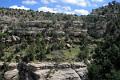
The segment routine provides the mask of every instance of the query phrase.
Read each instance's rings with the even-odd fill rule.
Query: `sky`
[[[93,10],[91,9],[95,9],[99,7],[107,5],[108,3],[114,1],[112,0],[0,0],[0,7],[10,8],[17,9],[23,9],[27,10],[31,9],[36,11],[40,11],[49,12],[47,11],[54,13],[58,13],[73,14],[83,15],[87,15]],[[120,1],[120,0],[116,0],[116,1]]]

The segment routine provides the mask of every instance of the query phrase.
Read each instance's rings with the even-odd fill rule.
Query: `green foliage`
[[[32,44],[31,42],[31,46],[30,44],[26,51],[26,56],[25,54],[23,60],[29,61],[33,61],[37,60],[41,61],[45,59],[46,58],[46,54],[49,53],[50,53],[49,48],[47,48],[43,35],[42,37],[41,34],[39,34],[36,40],[36,42],[35,40]]]
[[[56,51],[52,52],[52,57],[53,55],[52,59],[55,63],[56,61],[56,64],[60,64],[59,63],[64,61],[65,57],[64,53],[61,51]]]
[[[53,20],[54,19],[60,21],[61,20],[65,20],[66,21],[70,19],[72,20],[76,20],[80,18],[79,17],[74,15],[68,15],[60,13],[56,13],[44,12],[41,11],[41,12],[29,10],[25,11],[27,10],[22,10],[18,9],[20,10],[16,9],[4,8],[0,8],[0,12],[2,16],[10,16],[18,18],[19,21],[20,19],[20,23],[22,21],[30,20],[28,21],[37,20]]]
[[[81,35],[80,42],[80,52],[78,56],[78,57],[80,60],[81,62],[83,60],[84,61],[88,60],[90,55],[90,50],[89,46],[91,43],[88,38],[87,35]]]
[[[120,80],[120,71],[118,70],[119,71],[113,70],[111,71],[111,75],[109,76],[111,80]]]
[[[4,49],[6,46],[4,45],[6,44],[2,42],[2,38],[8,35],[5,33],[1,33],[0,31],[0,60],[4,60],[2,58],[4,55]]]
[[[119,70],[111,69],[110,72],[106,73],[106,70],[109,70],[105,68],[105,69],[102,68],[106,66],[99,65],[93,64],[91,65],[88,67],[88,72],[89,70],[88,76],[90,80],[120,80],[120,71]],[[109,64],[109,66],[110,66],[110,65]]]
[[[0,39],[8,34],[5,33],[1,33],[0,31]]]
[[[4,77],[5,72],[8,71],[9,67],[8,69],[8,65],[5,61],[2,66],[0,68],[0,80],[5,80]]]
[[[117,36],[114,34],[111,35],[111,34],[107,36],[107,39],[106,37],[105,42],[99,45],[98,46],[95,50],[95,54],[93,56],[93,60],[92,64],[89,69],[89,74],[90,80],[98,80],[96,79],[103,80],[118,80],[120,79],[119,77],[120,71],[119,73],[120,68],[120,64],[119,64],[120,62],[120,33],[118,33],[119,36]],[[93,69],[92,67],[97,67]],[[100,68],[98,67],[99,65],[100,67]],[[94,73],[95,72],[97,73]]]
[[[97,79],[101,80],[103,79],[100,79],[102,75],[101,73],[100,75],[101,71],[101,67],[102,69],[101,65],[97,65],[93,64],[88,67],[88,72],[89,70],[88,76],[90,80],[99,80]]]
[[[70,48],[70,49],[63,50],[65,57],[66,60],[67,58],[70,62],[71,59],[72,61],[76,60],[76,59],[78,56],[80,52],[79,46],[75,46],[74,48]]]

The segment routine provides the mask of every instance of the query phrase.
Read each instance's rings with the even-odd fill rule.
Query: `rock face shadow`
[[[27,63],[21,62],[19,63],[18,64],[17,68],[19,72],[18,73],[19,77],[17,78],[20,80],[39,80],[41,78],[31,70],[33,70],[34,69],[30,69],[32,68],[26,64]]]

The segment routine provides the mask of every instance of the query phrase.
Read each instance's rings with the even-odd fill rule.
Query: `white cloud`
[[[38,11],[41,11],[54,13],[70,13],[71,9],[71,7],[67,6],[63,6],[57,5],[56,7],[52,8],[46,7],[42,7],[38,8]]]
[[[38,11],[41,11],[55,13],[60,13],[71,14],[75,14],[84,15],[88,15],[89,13],[89,11],[82,9],[78,9],[72,10],[71,7],[67,6],[63,6],[63,7],[59,5],[58,4],[55,8],[43,7],[38,8]]]
[[[103,6],[107,6],[109,4],[106,3],[104,4],[103,5]]]
[[[65,11],[67,12],[63,12],[66,14],[75,14],[74,11]]]
[[[71,11],[71,7],[67,6],[63,6],[65,7],[61,7],[66,11]]]
[[[56,3],[58,1],[54,0],[41,0],[42,3],[47,4],[52,3]]]
[[[61,0],[65,3],[74,4],[75,5],[85,7],[89,5],[90,4],[89,0]]]
[[[42,7],[38,8],[38,11],[42,11],[46,12],[57,13],[59,11],[57,11],[53,8],[45,7]]]
[[[38,3],[34,0],[23,0],[22,3],[22,4],[31,5],[37,4]]]
[[[91,0],[94,2],[103,2],[105,0]]]
[[[74,12],[75,14],[88,15],[89,13],[90,12],[84,9],[75,9]]]
[[[13,5],[8,8],[19,9],[21,9],[27,10],[31,9],[24,6],[21,6]]]
[[[59,9],[62,10],[67,11],[71,11],[71,7],[70,6],[66,6],[56,5],[56,9],[59,10]]]

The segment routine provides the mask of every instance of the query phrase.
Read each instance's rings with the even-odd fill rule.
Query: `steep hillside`
[[[90,66],[89,65],[88,70],[89,74],[88,72],[89,78],[91,80],[120,80],[120,64],[119,66],[120,60],[120,3],[118,3],[114,1],[111,3],[108,4],[110,5],[103,7],[99,8],[93,11],[92,16],[95,21],[94,20],[93,24],[94,22],[93,27],[89,27],[89,30],[88,30],[91,35],[92,36],[96,38],[102,38],[104,39],[103,42],[97,44],[97,47],[96,47],[92,56],[92,60]]]
[[[24,73],[24,78],[28,77],[29,76],[35,72],[43,73],[41,74],[38,75],[40,76],[44,73],[40,72],[43,71],[38,68],[41,64],[36,64],[32,66],[28,67],[28,65],[32,62],[54,62],[55,64],[46,65],[42,65],[42,68],[46,69],[50,69],[44,74],[48,74],[42,77],[46,77],[50,79],[47,80],[57,79],[55,78],[60,78],[59,75],[63,77],[62,79],[66,78],[69,80],[75,79],[80,80],[86,80],[87,78],[86,72],[87,72],[86,68],[87,68],[88,67],[88,76],[90,80],[120,80],[120,64],[119,66],[120,60],[120,7],[120,3],[113,1],[107,5],[93,10],[90,15],[84,16],[71,15],[61,14],[55,13],[57,14],[55,14],[47,12],[41,12],[29,10],[28,11],[24,10],[13,9],[5,8],[0,8],[0,62],[4,62],[0,67],[0,79],[4,80],[2,79],[9,77],[9,72],[12,77],[12,78],[16,78],[16,74],[22,75],[21,73],[26,72],[26,74]],[[17,71],[15,66],[14,65],[15,73],[14,77],[8,70],[10,70],[14,73],[14,70],[9,69],[9,65],[5,64],[8,63],[12,62],[19,63],[18,67]],[[76,62],[81,62],[81,61],[89,66],[86,67],[87,66],[79,67],[81,66],[73,63]],[[34,67],[37,66],[33,71],[29,71],[29,70]],[[64,63],[62,62],[67,62],[67,64],[60,65],[62,64],[59,63]],[[65,68],[65,72],[60,68]],[[35,79],[36,76],[31,77]],[[80,70],[82,69],[80,68],[85,68],[85,69]],[[57,73],[60,72],[60,74]],[[68,75],[68,77],[65,76]]]
[[[82,37],[83,33],[85,35],[87,35],[87,29],[84,25],[82,18],[82,17],[75,15],[70,15],[55,13],[57,14],[46,12],[41,12],[29,10],[28,11],[24,10],[13,9],[5,8],[0,8],[0,37],[1,45],[3,45],[3,47],[1,47],[1,60],[3,61],[4,59],[9,62],[10,61],[14,61],[18,60],[16,58],[19,56],[23,58],[25,57],[29,58],[29,61],[32,61],[36,59],[40,61],[45,59],[46,60],[52,60],[50,59],[54,58],[54,54],[58,53],[59,56],[59,52],[60,53],[66,56],[66,57],[62,59],[68,60],[72,58],[74,59],[78,55],[80,51],[79,49],[80,37]],[[69,50],[75,50],[73,51],[69,52],[71,51]],[[72,56],[69,54],[73,54]],[[15,54],[14,56],[12,55]]]
[[[103,42],[105,37],[112,35],[118,36],[117,33],[118,35],[120,31],[119,29],[119,25],[120,23],[118,23],[120,15],[119,16],[120,10],[120,3],[113,1],[107,5],[94,10],[89,15],[85,16],[70,15],[62,14],[55,14],[47,12],[41,12],[29,10],[28,11],[24,10],[13,9],[5,8],[0,8],[0,37],[1,45],[4,45],[0,47],[1,51],[1,61],[5,58],[9,58],[5,60],[8,61],[14,60],[12,61],[16,60],[17,56],[27,57],[30,61],[36,59],[42,61],[40,60],[46,59],[51,60],[51,59],[55,53],[62,54],[66,56],[67,57],[63,59],[68,59],[68,58],[76,60],[77,56],[81,56],[79,53],[87,53],[81,50],[86,50],[86,47],[88,47],[87,50],[90,53],[95,47],[97,42]],[[91,54],[83,54],[82,56],[86,57],[85,55],[89,55]],[[29,58],[30,55],[35,56]],[[15,54],[14,58],[12,58],[14,53]],[[76,54],[71,56],[70,57],[71,54]],[[42,56],[43,57],[39,57],[37,56]],[[28,53],[30,54],[25,54]],[[7,55],[6,57],[4,56]]]
[[[100,38],[105,36],[110,33],[112,32],[110,32],[111,30],[110,31],[111,26],[114,26],[119,25],[115,23],[119,21],[118,20],[120,16],[120,3],[114,1],[112,2],[105,6],[101,7],[97,9],[94,9],[91,14],[86,17],[85,21],[87,22],[86,25],[88,28],[88,33],[92,36],[96,38]]]

